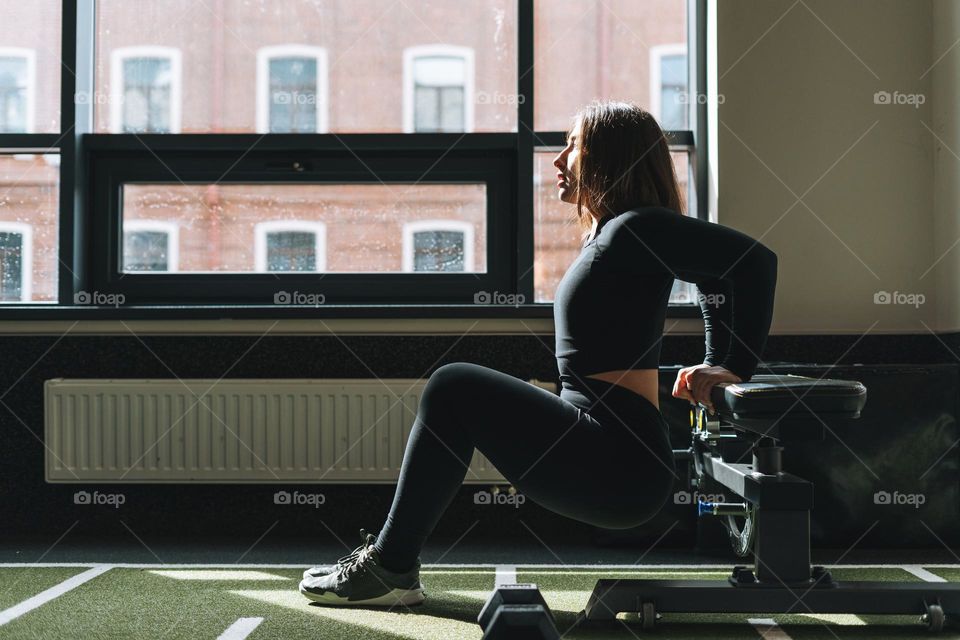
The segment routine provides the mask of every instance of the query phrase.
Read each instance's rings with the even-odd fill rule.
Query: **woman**
[[[774,252],[741,232],[682,214],[682,202],[666,138],[652,115],[635,105],[621,102],[593,102],[577,114],[565,148],[555,159],[560,200],[574,205],[586,242],[557,287],[554,305],[557,361],[562,385],[560,396],[510,375],[476,364],[460,362],[443,365],[428,378],[407,446],[392,507],[378,537],[361,530],[361,546],[332,566],[316,567],[305,572],[299,591],[312,600],[328,604],[407,605],[423,602],[418,551],[461,486],[475,449],[481,451],[510,483],[530,499],[555,512],[602,528],[632,528],[653,518],[670,496],[677,478],[667,424],[658,409],[658,363],[665,314],[674,278],[697,284],[706,333],[706,354],[703,364],[680,369],[671,395],[710,406],[710,390],[716,383],[747,381],[753,374],[764,347],[771,320],[778,262]]]

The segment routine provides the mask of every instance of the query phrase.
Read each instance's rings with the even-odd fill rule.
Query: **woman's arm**
[[[669,273],[678,279],[697,284],[702,295],[699,301],[705,324],[706,364],[722,366],[746,382],[751,378],[763,353],[772,318],[778,265],[776,254],[757,240],[732,228],[679,214],[666,208],[645,207],[626,212],[607,224],[614,226],[598,243],[599,250],[621,269],[634,274]]]

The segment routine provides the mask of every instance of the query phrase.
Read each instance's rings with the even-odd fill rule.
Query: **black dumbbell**
[[[483,640],[559,640],[559,634],[555,626],[551,612],[536,584],[522,583],[502,585],[495,589],[487,600],[478,617],[478,623],[484,631]]]

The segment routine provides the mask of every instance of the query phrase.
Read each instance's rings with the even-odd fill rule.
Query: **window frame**
[[[465,221],[442,219],[428,219],[405,222],[402,229],[403,238],[402,243],[402,268],[403,272],[420,273],[432,273],[414,270],[415,233],[429,231],[454,231],[463,233],[463,257],[464,268],[463,273],[473,273],[475,268],[474,253],[475,232],[473,224]]]
[[[256,103],[255,132],[265,134],[270,133],[270,72],[269,67],[271,60],[278,58],[288,58],[295,57],[315,59],[317,64],[317,82],[316,93],[318,98],[316,108],[317,133],[327,133],[329,129],[329,84],[328,55],[326,47],[292,43],[287,44],[261,46],[256,53]]]
[[[0,221],[0,233],[15,233],[21,236],[21,255],[20,302],[29,301],[32,296],[33,280],[32,261],[33,255],[33,228],[29,223],[6,221]],[[16,302],[7,302],[6,304],[16,304]]]
[[[110,94],[109,131],[114,134],[123,134],[123,106],[125,91],[124,62],[131,59],[167,59],[171,66],[170,109],[170,132],[162,135],[176,135],[182,132],[182,52],[176,47],[153,45],[134,45],[113,49],[110,53]]]
[[[35,49],[24,47],[16,47],[2,46],[0,50],[0,58],[21,58],[25,61],[26,75],[25,118],[23,134],[33,134],[36,124],[36,53]]]
[[[650,102],[651,112],[658,121],[662,121],[662,62],[664,57],[679,55],[686,57],[688,48],[683,42],[650,46],[649,58],[650,66]],[[688,94],[690,81],[688,77]]]
[[[117,203],[109,173],[132,158],[141,163],[155,162],[154,180],[172,182],[191,158],[205,158],[222,167],[256,155],[261,165],[255,173],[266,181],[300,180],[311,175],[296,168],[301,161],[314,165],[315,175],[325,180],[334,174],[321,170],[337,150],[348,149],[367,159],[398,166],[408,157],[426,154],[449,165],[423,178],[429,182],[487,180],[501,181],[493,210],[488,198],[487,269],[503,266],[499,291],[516,292],[534,301],[534,152],[563,148],[566,132],[534,130],[534,74],[520,72],[516,80],[517,120],[511,132],[348,134],[195,134],[182,132],[183,81],[181,52],[174,48],[171,129],[181,133],[159,134],[102,133],[95,130],[97,0],[61,0],[60,133],[0,134],[0,147],[7,153],[51,153],[60,157],[57,303],[0,304],[0,319],[109,318],[177,319],[196,318],[370,317],[551,318],[554,309],[551,302],[496,307],[439,300],[380,301],[376,296],[397,289],[389,274],[370,280],[358,279],[355,283],[370,291],[368,302],[300,309],[262,303],[249,296],[224,301],[206,296],[224,288],[244,293],[257,278],[274,275],[246,274],[245,282],[219,281],[194,282],[186,273],[144,275],[126,274],[120,290],[138,291],[138,276],[169,281],[166,286],[186,293],[182,298],[134,302],[116,307],[72,304],[75,292],[95,290],[98,283],[116,287],[117,273],[105,278],[99,253],[109,244],[116,255],[121,214],[98,207]],[[708,106],[692,100],[689,131],[667,131],[671,150],[688,153],[690,173],[689,214],[708,220]],[[689,88],[690,94],[707,95],[708,0],[686,0]],[[517,72],[534,68],[534,0],[517,0]],[[667,312],[670,317],[700,317],[697,305],[671,305]],[[424,280],[445,286],[447,279],[478,274],[420,274],[420,289]],[[178,161],[165,167],[162,162],[172,158]],[[225,183],[235,176],[223,175]]]
[[[146,219],[130,219],[122,222],[122,233],[143,231],[150,232],[162,232],[166,234],[167,242],[167,255],[168,269],[164,271],[133,271],[124,273],[174,273],[179,271],[179,246],[180,226],[174,222]]]
[[[441,57],[454,57],[463,59],[465,81],[463,86],[464,96],[464,133],[473,133],[475,129],[475,54],[473,48],[448,44],[430,44],[406,47],[403,51],[403,97],[402,130],[404,134],[425,135],[431,134],[415,133],[415,66],[418,58]]]
[[[327,245],[326,222],[292,219],[259,222],[254,226],[254,272],[259,273],[284,273],[267,269],[268,249],[267,234],[274,232],[305,232],[314,234],[314,245],[316,268],[315,272],[297,272],[301,273],[316,273],[325,271],[327,267]]]

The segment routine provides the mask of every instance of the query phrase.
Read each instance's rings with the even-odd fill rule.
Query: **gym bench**
[[[825,567],[810,565],[810,512],[813,507],[813,484],[781,469],[783,444],[825,440],[826,423],[858,418],[866,400],[866,388],[860,382],[789,375],[755,375],[748,383],[718,383],[710,392],[716,413],[711,417],[702,403],[691,409],[692,444],[688,450],[674,450],[675,458],[689,463],[690,492],[699,491],[705,477],[722,485],[725,497],[729,491],[744,502],[697,503],[698,515],[721,516],[737,556],[754,558],[752,566],[735,566],[727,580],[685,580],[599,579],[581,616],[589,621],[613,620],[619,612],[639,613],[643,629],[654,629],[658,612],[711,613],[796,613],[917,614],[930,632],[942,631],[946,620],[955,621],[960,614],[960,584],[917,582],[835,580]],[[750,464],[737,462],[752,453]]]

